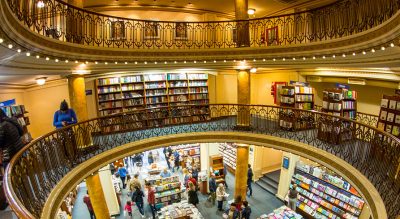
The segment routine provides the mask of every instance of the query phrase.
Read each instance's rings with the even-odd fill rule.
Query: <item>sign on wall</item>
[[[16,100],[14,99],[10,99],[12,100],[8,100],[6,101],[0,102],[0,107],[2,107],[14,105],[16,104]]]

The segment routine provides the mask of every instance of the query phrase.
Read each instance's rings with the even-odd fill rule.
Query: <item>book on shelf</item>
[[[387,111],[384,111],[382,110],[379,117],[381,120],[386,120],[387,116]]]
[[[191,80],[207,80],[208,78],[208,74],[197,74],[192,73],[188,74],[188,79]]]
[[[164,89],[157,90],[155,89],[153,90],[146,90],[146,97],[157,96],[162,95],[166,95],[166,90]]]
[[[282,103],[289,104],[293,104],[295,99],[293,97],[281,96],[280,101]]]
[[[188,92],[187,88],[178,88],[174,89],[169,89],[168,92],[170,95],[175,95],[188,94]]]
[[[283,95],[294,95],[295,91],[296,90],[292,87],[283,86],[280,90],[280,94]]]
[[[390,100],[389,103],[389,109],[391,109],[395,110],[396,108],[396,101],[394,100]]]
[[[187,80],[187,75],[184,73],[181,74],[177,73],[168,73],[167,76],[167,80]]]
[[[190,99],[192,100],[207,99],[208,99],[208,94],[190,94]]]
[[[104,87],[98,87],[98,93],[101,94],[105,94],[115,92],[120,92],[121,90],[119,86],[111,85],[112,86]]]
[[[144,75],[144,79],[147,83],[147,81],[162,81],[166,80],[166,78],[165,74],[146,74]]]
[[[98,85],[102,86],[107,85],[119,84],[120,82],[119,77],[114,77],[116,78],[108,78],[98,79]]]
[[[389,133],[391,133],[392,129],[392,125],[388,124],[386,124],[386,126],[385,131]]]
[[[385,127],[385,123],[381,122],[378,122],[377,127],[379,130],[384,131]]]
[[[399,126],[393,126],[392,130],[392,134],[396,136],[398,136],[400,133]]]
[[[382,99],[381,102],[381,107],[386,108],[388,107],[388,104],[389,100],[387,99]]]
[[[146,97],[146,103],[148,104],[161,103],[159,102],[163,103],[165,102],[166,104],[168,100],[166,96],[156,96],[154,97]]]
[[[198,87],[194,88],[190,88],[189,92],[192,93],[208,93],[208,87]]]
[[[295,93],[297,94],[301,93],[302,94],[311,94],[313,93],[313,89],[312,87],[300,86],[295,86],[294,89],[295,89]]]
[[[187,88],[188,86],[188,85],[187,81],[169,81],[169,88],[173,88],[178,87],[178,88],[180,87]]]
[[[144,89],[144,85],[142,84],[124,84],[122,85],[121,86],[121,90],[124,91],[140,90],[143,90]]]
[[[313,95],[296,95],[295,98],[296,96],[296,101],[299,102],[312,102],[313,100]]]
[[[400,124],[400,114],[397,114],[395,117],[395,122],[396,124]]]
[[[312,110],[313,108],[313,103],[296,103],[295,106],[295,108],[299,109],[308,110]]]
[[[143,82],[142,75],[133,75],[135,76],[131,76],[121,77],[121,83],[132,83]]]
[[[123,97],[124,99],[135,98],[143,98],[143,97],[142,93],[134,92],[125,92],[123,93]]]
[[[400,101],[397,101],[396,108],[396,110],[400,111]]]
[[[190,81],[189,86],[190,87],[204,86],[204,87],[208,86],[207,83],[207,81]]]
[[[389,122],[394,122],[394,118],[395,114],[393,113],[388,113],[387,115],[387,119],[385,119]]]
[[[166,82],[146,82],[145,84],[145,88],[148,89],[164,88],[166,88]]]

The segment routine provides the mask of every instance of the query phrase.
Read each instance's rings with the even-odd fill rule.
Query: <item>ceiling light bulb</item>
[[[314,61],[316,58],[314,55],[313,57]]]
[[[95,62],[96,66],[98,63],[96,60]]]
[[[257,72],[257,68],[254,67],[250,69],[251,74],[252,73],[256,73]]]
[[[346,57],[346,54],[342,54],[342,57]]]
[[[236,60],[233,60],[233,62],[236,62]]]
[[[108,62],[105,62],[105,65],[108,65]]]
[[[197,61],[194,61],[194,63],[197,63]]]
[[[253,62],[256,62],[256,59],[253,59]]]
[[[306,60],[306,57],[303,57],[303,60]]]
[[[284,58],[281,60],[285,61],[287,59]]]
[[[164,64],[167,64],[167,61],[165,61]]]
[[[117,60],[116,62],[115,60],[115,64],[118,64]]]
[[[367,53],[364,51],[361,53],[364,55]]]
[[[293,60],[296,60],[295,56],[294,58],[293,56]]]
[[[395,46],[393,42],[392,44],[391,42],[390,47],[394,47]]]
[[[214,63],[216,63],[216,60],[214,60]]]
[[[85,64],[88,64],[90,62],[86,61],[85,60]]]
[[[39,59],[41,57],[38,55],[36,55],[36,58]]]
[[[226,63],[226,60],[222,61],[225,63]]]
[[[205,63],[207,63],[206,59],[204,62]]]
[[[11,45],[10,43],[8,46],[9,49],[12,49],[13,47],[12,43]]]
[[[186,60],[184,62],[186,65]]]
[[[321,58],[325,59],[327,57],[324,56]]]
[[[4,41],[1,37],[0,39],[0,43],[3,43]]]
[[[37,78],[36,81],[37,85],[44,85],[46,81],[47,78],[45,77],[41,77],[43,78]]]
[[[26,54],[26,56],[30,56],[31,55],[28,51]]]
[[[177,64],[177,61],[174,61],[175,64]]]
[[[375,51],[375,49],[371,49],[371,52],[374,53]]]
[[[256,10],[252,8],[249,8],[247,12],[249,16],[250,15],[254,15]]]
[[[354,56],[357,54],[354,52],[351,54]]]
[[[274,59],[273,57],[273,61],[276,61],[275,57]]]
[[[18,49],[17,52],[20,53],[21,53],[21,49]]]
[[[331,57],[335,58],[337,56],[334,55]]]
[[[157,64],[157,61],[155,61],[154,64]]]
[[[382,45],[381,50],[384,51],[385,49],[384,45],[383,47]]]
[[[144,64],[147,64],[147,61],[145,61]]]
[[[65,63],[68,63],[69,61],[70,60],[65,60]]]
[[[44,8],[45,6],[45,2],[44,4],[43,0],[39,0],[37,3],[37,7],[40,8]]]
[[[76,59],[75,63],[77,64],[78,62]]]
[[[135,60],[135,64],[138,64],[137,60],[136,62]]]
[[[59,60],[57,59],[55,59],[55,62],[59,62]]]
[[[46,57],[46,61],[49,61],[51,59],[48,57]]]
[[[266,60],[264,57],[263,61],[265,62]]]

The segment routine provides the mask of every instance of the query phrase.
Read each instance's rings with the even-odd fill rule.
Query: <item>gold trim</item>
[[[47,198],[41,218],[46,219],[54,219],[58,209],[65,197],[74,187],[91,174],[107,164],[132,154],[166,146],[189,143],[233,142],[268,147],[297,154],[303,157],[316,161],[340,174],[358,190],[370,208],[373,219],[388,219],[383,201],[375,187],[372,184],[365,176],[352,166],[343,160],[325,151],[303,143],[268,135],[248,133],[228,132],[198,132],[196,133],[189,133],[170,135],[151,138],[130,143],[111,149],[100,154],[79,165],[62,178]]]

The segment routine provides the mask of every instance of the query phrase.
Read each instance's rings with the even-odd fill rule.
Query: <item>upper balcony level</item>
[[[238,58],[266,58],[277,57],[296,58],[300,59],[306,56],[310,58],[314,55],[336,55],[359,53],[373,49],[379,50],[382,46],[397,45],[399,20],[397,13],[400,7],[399,1],[393,0],[344,0],[314,9],[285,15],[245,20],[197,22],[177,22],[142,20],[129,19],[101,14],[76,7],[59,0],[6,0],[1,2],[1,16],[3,34],[10,40],[30,50],[62,59],[73,55],[76,59],[89,60],[107,60],[110,56],[114,59],[134,60],[138,61],[147,60],[176,60],[185,59],[189,60],[194,57],[206,60],[211,54],[215,59]]]

